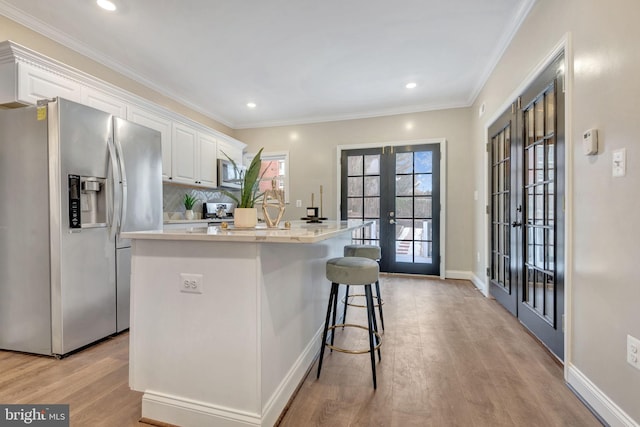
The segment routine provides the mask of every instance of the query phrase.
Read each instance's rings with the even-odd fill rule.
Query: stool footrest
[[[356,304],[351,302],[345,301],[345,297],[343,297],[341,301],[344,304],[348,304],[346,305],[362,308],[366,308],[366,305]],[[374,307],[379,307],[380,305],[384,305],[384,300],[378,296],[373,296],[374,300],[378,299],[378,304],[374,304]],[[349,296],[350,300],[353,297],[365,297],[365,294],[350,294]]]
[[[353,350],[345,349],[331,345],[329,342],[324,345],[333,350],[344,353],[353,354],[362,354],[369,353],[371,349],[359,350]],[[329,327],[328,326],[328,330],[334,330],[338,328],[346,327],[350,327],[359,328],[368,331],[369,329],[365,326],[354,324],[337,324]],[[381,335],[377,332],[373,330],[373,334],[377,337],[377,345],[373,348],[374,351],[379,349],[382,343]],[[335,330],[333,333],[335,334]]]

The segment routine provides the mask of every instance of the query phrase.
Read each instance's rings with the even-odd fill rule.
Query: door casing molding
[[[447,152],[446,148],[447,144],[446,138],[432,138],[430,139],[425,139],[402,141],[381,142],[338,145],[336,149],[336,168],[335,172],[336,188],[336,218],[341,218],[341,192],[340,165],[342,152],[350,150],[372,148],[379,148],[393,146],[407,146],[427,144],[438,144],[440,147],[440,224],[439,228],[440,234],[440,262],[439,269],[440,273],[439,278],[444,279],[446,275],[446,232],[447,212],[446,208],[447,170]]]

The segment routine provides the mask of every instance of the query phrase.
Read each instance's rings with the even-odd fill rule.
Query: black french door
[[[564,333],[563,329],[564,293],[564,102],[562,66],[565,57],[560,56],[534,81],[502,116],[489,127],[490,191],[490,247],[491,261],[488,273],[491,294],[529,329],[562,361],[564,354]]]
[[[375,227],[355,231],[352,237],[354,243],[380,245],[382,253],[381,271],[386,272],[433,275],[440,275],[440,144],[420,144],[422,145],[393,146],[343,151],[341,161],[341,215],[343,219],[358,219],[374,221]]]

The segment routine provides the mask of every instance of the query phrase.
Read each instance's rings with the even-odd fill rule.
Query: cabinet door
[[[217,157],[221,159],[227,159],[227,155],[237,163],[237,164],[241,165],[243,160],[242,158],[243,152],[243,148],[229,141],[218,139],[217,150]]]
[[[199,144],[199,151],[198,155],[199,171],[197,180],[197,184],[208,187],[215,187],[217,184],[217,146],[216,139],[209,135],[201,133],[198,134]]]
[[[172,160],[172,175],[173,181],[188,184],[196,184],[197,168],[197,132],[193,129],[179,123],[174,123],[173,129]]]
[[[131,106],[129,109],[128,114],[128,120],[142,125],[158,131],[161,133],[162,154],[162,166],[163,180],[171,180],[172,156],[172,123],[171,119],[165,117],[143,109]]]
[[[39,99],[47,99],[56,97],[60,97],[77,102],[81,102],[81,85],[77,82],[63,77],[43,69],[19,62],[18,65],[18,82],[17,95],[18,101],[33,105],[35,105]]]
[[[82,103],[92,107],[109,113],[117,117],[125,119],[127,118],[127,110],[125,101],[101,91],[87,87],[82,87]]]

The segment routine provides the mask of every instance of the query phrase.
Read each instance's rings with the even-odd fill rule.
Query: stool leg
[[[343,318],[343,324],[346,323],[346,317],[348,304],[349,292],[349,285],[346,285],[346,290],[345,297],[344,301],[345,301],[344,305]],[[344,326],[341,328],[344,329]]]
[[[332,316],[333,314],[332,322],[332,326],[335,327],[331,329],[331,345],[334,346],[335,328],[337,314],[337,310],[338,294],[339,284],[335,284],[336,288],[336,289],[333,294],[333,309]],[[333,352],[333,349],[330,349],[330,352]]]
[[[332,306],[334,293],[337,293],[337,289],[338,285],[336,283],[332,283],[329,299],[327,307],[327,312],[326,317],[321,344],[321,348],[318,365],[317,378],[319,378],[321,370],[324,352],[325,347],[327,338],[327,333],[329,325],[331,310]]]
[[[371,318],[373,325],[373,329],[375,332],[379,332],[377,324],[377,321],[375,313],[375,304],[373,296],[371,298]],[[379,341],[378,337],[374,334],[375,340],[374,338],[374,343],[376,346],[379,342]],[[381,351],[379,347],[377,351],[378,352],[378,356],[379,362],[381,359]],[[367,311],[368,309],[368,305],[369,301],[367,301]]]
[[[365,292],[367,304],[367,313],[368,321],[370,354],[371,360],[373,382],[374,390],[377,388],[376,373],[375,361],[374,340],[374,335],[373,333],[374,329],[374,325],[372,317],[376,315],[373,309],[373,301],[371,289],[371,284],[365,286]]]
[[[379,284],[379,281],[376,281],[376,290],[378,305],[379,312],[381,323],[382,330],[384,333],[385,328],[384,327],[384,322],[382,305],[382,301]]]

